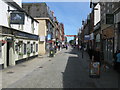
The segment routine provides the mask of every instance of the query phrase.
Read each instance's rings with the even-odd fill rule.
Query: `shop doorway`
[[[6,57],[7,60],[6,65],[9,66],[10,64],[10,49],[12,42],[7,42],[7,50],[6,54],[7,52]]]

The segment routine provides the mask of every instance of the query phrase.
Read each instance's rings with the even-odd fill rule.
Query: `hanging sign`
[[[16,12],[18,13],[11,13],[10,16],[10,24],[24,24],[25,14],[20,12]]]
[[[84,38],[84,40],[90,40],[90,35],[85,35]]]

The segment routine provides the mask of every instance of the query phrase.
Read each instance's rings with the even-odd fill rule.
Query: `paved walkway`
[[[98,80],[98,78],[90,78],[89,75],[89,59],[88,54],[84,52],[84,58],[81,57],[81,52],[71,48],[69,50],[65,50],[65,49],[56,54],[55,57],[51,58],[47,57],[47,55],[30,60],[17,65],[13,67],[9,67],[9,68],[3,70],[2,73],[3,77],[2,78],[2,87],[5,88],[45,88],[118,88],[118,86],[120,86],[118,83],[119,77],[118,79],[118,74],[111,68],[106,70],[104,72],[101,66],[101,76]]]
[[[37,68],[43,68],[40,66],[42,66],[47,62],[50,60],[51,60],[51,59],[48,54],[44,54],[46,55],[36,57],[36,58],[26,61],[16,65],[17,66],[11,66],[2,70],[0,70],[0,77],[1,75],[0,80],[0,86],[1,88],[5,88],[12,84],[13,83],[14,83],[19,80],[31,73]],[[60,53],[60,52],[59,50],[56,54]]]

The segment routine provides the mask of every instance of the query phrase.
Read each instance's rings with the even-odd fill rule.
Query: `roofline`
[[[33,19],[40,20],[47,20],[55,27],[54,23],[52,22],[50,18],[46,17],[45,18],[41,17],[43,18],[35,18]]]
[[[15,2],[12,0],[14,2],[4,2],[11,6],[17,9],[18,11],[23,12],[33,20],[37,22],[38,24],[39,22],[31,16],[22,8]]]

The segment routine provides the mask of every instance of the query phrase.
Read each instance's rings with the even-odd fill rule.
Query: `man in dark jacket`
[[[89,53],[90,60],[92,60],[93,52],[94,52],[92,48],[89,48],[88,51],[88,55]]]
[[[101,59],[100,49],[99,48],[95,48],[97,49],[93,52],[92,61],[95,62],[99,62],[101,66],[101,61],[100,57]]]

